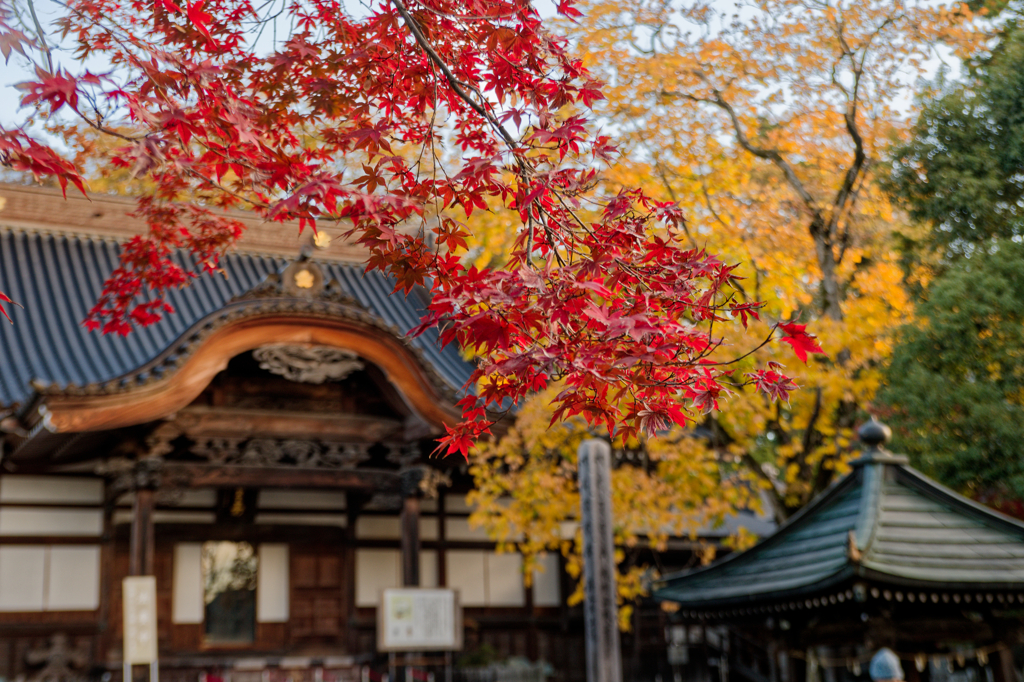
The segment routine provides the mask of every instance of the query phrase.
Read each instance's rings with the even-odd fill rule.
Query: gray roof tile
[[[36,379],[59,386],[88,384],[118,378],[150,362],[177,341],[192,325],[287,266],[285,259],[249,254],[232,253],[222,260],[223,275],[203,275],[186,288],[170,292],[168,299],[176,311],[156,324],[137,329],[125,337],[89,332],[81,324],[99,296],[104,280],[118,263],[120,244],[108,239],[42,233],[0,227],[0,289],[25,308],[9,308],[14,324],[0,324],[0,347],[5,355],[0,365],[0,407],[24,403],[31,394],[30,380]],[[360,302],[372,316],[404,333],[417,323],[426,300],[417,291],[408,297],[392,293],[394,281],[378,272],[363,273],[363,267],[354,264],[320,263],[327,280],[335,279],[343,291]],[[461,389],[473,371],[454,346],[439,348],[437,332],[430,331],[410,341],[453,392]],[[179,262],[187,268],[194,264],[191,257],[179,254]]]

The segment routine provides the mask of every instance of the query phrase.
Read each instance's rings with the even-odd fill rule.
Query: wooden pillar
[[[447,574],[447,529],[446,495],[443,491],[438,494],[437,505],[438,539],[437,544],[437,565],[438,587],[448,587]]]
[[[359,623],[357,617],[356,594],[356,554],[358,546],[356,535],[356,526],[359,514],[362,509],[371,499],[371,495],[354,491],[346,493],[346,511],[347,521],[345,533],[346,543],[345,599],[347,620],[347,646],[349,654],[360,651]]]
[[[115,545],[113,519],[118,494],[113,489],[108,479],[104,485],[103,526],[100,549],[100,600],[98,614],[98,634],[94,651],[94,660],[99,661],[107,660],[107,654],[112,644],[112,630],[110,622],[111,612],[111,596],[116,588],[119,592],[120,587],[115,579]]]
[[[401,473],[402,506],[401,517],[401,546],[403,587],[418,587],[420,583],[420,551],[421,547],[419,526],[422,492],[419,485],[424,476],[423,468],[410,468]]]
[[[133,576],[152,575],[154,550],[153,513],[155,490],[143,488],[135,491],[132,513],[130,541],[130,551],[129,574]]]
[[[1019,682],[1018,677],[1013,662],[1013,653],[1008,649],[1001,649],[990,656],[989,662],[995,682]]]
[[[129,576],[152,575],[154,568],[154,553],[155,543],[153,518],[156,489],[161,461],[156,458],[139,459],[133,474],[134,502],[133,502],[129,550]]]

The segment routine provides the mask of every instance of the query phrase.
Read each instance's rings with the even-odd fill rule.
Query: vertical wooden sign
[[[154,576],[132,576],[123,579],[123,647],[125,682],[131,681],[131,666],[135,664],[149,664],[151,668],[151,682],[157,682],[157,655],[158,649],[156,595],[156,584]]]

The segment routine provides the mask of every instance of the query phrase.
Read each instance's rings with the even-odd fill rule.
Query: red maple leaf
[[[214,19],[209,13],[202,11],[206,0],[199,0],[194,4],[188,5],[187,12],[187,16],[189,20],[206,39],[212,41],[212,38],[208,28],[209,23]]]
[[[798,387],[789,377],[771,369],[764,369],[745,375],[752,380],[756,389],[761,392],[769,396],[773,401],[778,400],[788,402],[790,393]]]
[[[814,335],[809,334],[805,331],[807,326],[789,323],[779,323],[778,327],[783,330],[783,334],[782,341],[791,345],[799,359],[806,364],[808,353],[824,354]]]
[[[7,311],[2,304],[7,303],[21,307],[20,305],[11,299],[6,295],[2,292],[0,292],[0,312],[6,317],[9,322],[13,324],[13,321]]]

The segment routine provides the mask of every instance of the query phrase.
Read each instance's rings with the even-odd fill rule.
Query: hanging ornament
[[[852,665],[852,671],[855,676],[859,677],[862,671],[860,661],[855,659]]]
[[[947,669],[950,673],[954,672],[954,666],[952,658],[947,657],[946,660]]]
[[[980,666],[988,666],[988,652],[983,649],[977,650],[977,660]]]
[[[927,657],[922,653],[917,653],[914,660],[916,669],[919,673],[924,671],[927,663]]]
[[[961,667],[964,667],[966,662],[965,655],[962,653],[957,653],[956,656],[956,660],[957,664]]]

